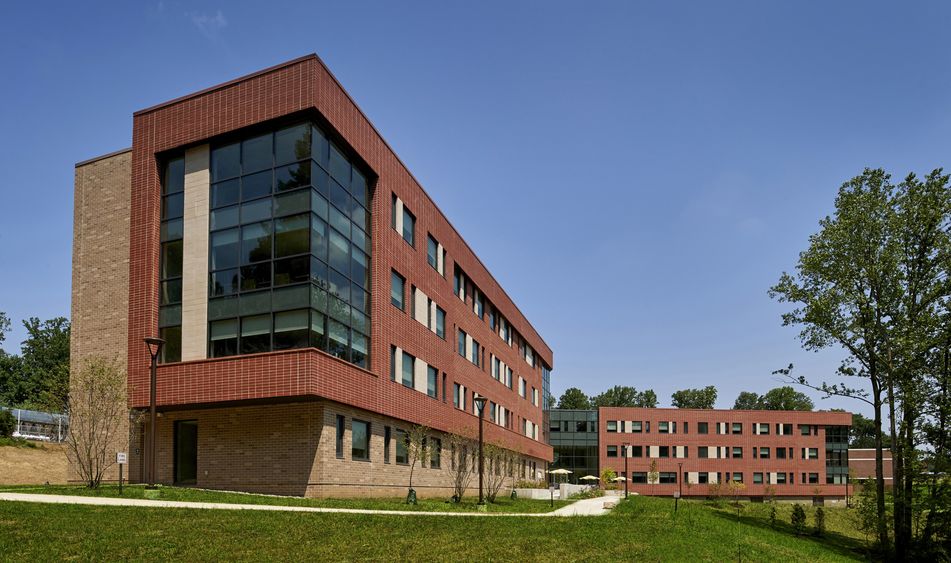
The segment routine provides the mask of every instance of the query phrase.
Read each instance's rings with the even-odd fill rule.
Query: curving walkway
[[[617,500],[607,497],[580,500],[551,512],[527,514],[521,513],[440,512],[389,510],[354,509],[315,507],[195,502],[135,499],[18,493],[0,493],[0,501],[10,501],[55,504],[72,504],[102,506],[123,506],[161,508],[175,508],[278,511],[324,513],[341,513],[383,515],[509,517],[545,517],[596,516],[605,514],[610,510],[604,507],[607,502],[611,507]]]

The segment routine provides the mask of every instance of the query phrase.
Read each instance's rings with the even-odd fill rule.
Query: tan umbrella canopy
[[[579,480],[595,481],[599,480],[599,477],[591,475],[585,475],[587,476],[580,477]]]
[[[619,476],[612,479],[613,482],[619,482],[626,481],[626,478],[624,477]]]
[[[574,472],[571,471],[566,469],[560,468],[562,469],[550,470],[548,472],[549,474],[554,475],[562,475],[566,476]]]

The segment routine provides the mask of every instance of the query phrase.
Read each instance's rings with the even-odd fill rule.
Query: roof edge
[[[132,147],[127,147],[129,148],[122,149],[98,156],[85,160],[78,162],[73,166],[77,168],[83,166],[102,160],[132,151]]]

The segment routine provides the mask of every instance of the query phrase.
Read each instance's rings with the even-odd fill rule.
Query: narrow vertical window
[[[345,418],[341,415],[336,415],[336,458],[343,458],[343,446],[345,427]]]
[[[405,279],[395,271],[391,271],[391,303],[396,307],[402,311],[405,311]]]

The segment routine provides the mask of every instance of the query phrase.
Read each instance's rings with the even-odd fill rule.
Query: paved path
[[[210,509],[279,511],[302,512],[368,514],[380,515],[447,516],[495,516],[544,517],[563,516],[596,516],[609,512],[603,507],[607,498],[584,499],[558,509],[552,512],[527,514],[515,513],[442,512],[390,510],[352,509],[316,507],[246,504],[194,502],[118,498],[15,493],[0,493],[0,501],[12,501],[59,504],[72,504],[106,506],[127,506],[150,507]]]

